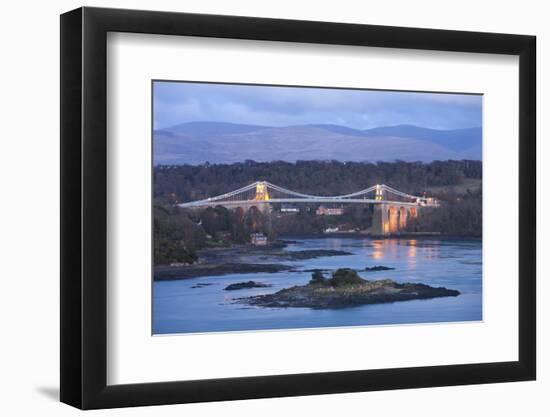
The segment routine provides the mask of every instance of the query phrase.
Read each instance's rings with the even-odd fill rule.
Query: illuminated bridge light
[[[383,200],[382,189],[383,188],[379,185],[381,184],[376,184],[375,195],[375,200]]]
[[[269,194],[267,188],[267,186],[265,182],[260,182],[256,184],[256,193],[254,199],[256,201],[268,201],[269,199]]]

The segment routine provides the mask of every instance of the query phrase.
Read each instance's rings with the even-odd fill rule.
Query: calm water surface
[[[308,260],[282,262],[296,268],[299,272],[237,274],[172,281],[153,282],[153,333],[158,334],[306,328],[368,325],[468,321],[482,320],[482,249],[480,240],[438,239],[424,238],[418,239],[402,238],[378,240],[366,238],[335,238],[300,239],[297,243],[289,244],[285,250],[335,249],[354,253],[347,256],[324,257]],[[433,286],[441,286],[461,291],[460,296],[369,305],[333,310],[313,310],[306,308],[290,308],[286,309],[244,306],[234,302],[235,298],[271,293],[290,286],[307,284],[312,274],[303,270],[348,268],[361,269],[374,265],[382,265],[397,268],[391,271],[367,272],[358,273],[365,279],[378,279],[389,278],[398,282],[420,282]],[[250,280],[271,284],[273,287],[227,291],[223,290],[227,285]],[[193,289],[198,283],[213,284]]]

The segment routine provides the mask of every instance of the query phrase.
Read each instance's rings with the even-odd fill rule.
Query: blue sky
[[[271,126],[281,126],[311,124],[336,124],[358,129],[407,124],[436,129],[449,129],[478,127],[482,126],[482,96],[478,95],[399,92],[360,90],[281,87],[176,82],[154,82],[154,128],[158,129],[193,121],[214,121]]]

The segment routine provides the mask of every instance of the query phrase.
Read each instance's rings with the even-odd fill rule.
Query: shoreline
[[[348,238],[364,238],[373,240],[396,239],[419,238],[448,240],[451,239],[481,241],[483,236],[465,235],[454,235],[442,234],[439,232],[405,232],[384,237],[378,237],[365,232],[336,232],[334,233],[287,234],[279,235],[275,241],[264,246],[254,246],[250,244],[231,244],[231,246],[204,248],[196,250],[198,255],[206,255],[229,252],[233,250],[237,251],[246,248],[251,248],[253,252],[268,251],[272,249],[283,249],[290,244],[300,243],[299,239]],[[157,265],[161,267],[167,265]]]
[[[199,261],[189,265],[153,265],[153,281],[181,280],[212,276],[219,276],[235,274],[274,273],[295,270],[295,266],[290,265],[286,262],[299,261],[334,256],[342,256],[353,255],[349,252],[325,249],[287,251],[283,250],[290,244],[300,244],[300,239],[347,238],[368,238],[374,240],[378,239],[358,233],[346,233],[342,235],[334,234],[318,234],[284,235],[274,242],[265,246],[255,246],[248,244],[238,244],[227,247],[206,248],[198,251]],[[455,237],[438,235],[436,238],[440,240],[454,239],[474,241],[481,241],[481,238],[469,237]],[[419,236],[415,235],[414,239],[433,239],[434,236],[425,235]],[[387,239],[409,239],[413,236],[395,236]]]
[[[386,237],[380,237],[374,236],[369,233],[361,232],[337,232],[333,233],[298,234],[288,234],[279,236],[279,240],[283,241],[297,239],[310,239],[333,238],[366,238],[374,240],[395,239],[415,237],[416,238],[435,238],[444,240],[451,239],[474,240],[482,240],[482,236],[464,235],[452,235],[442,234],[439,232],[404,232],[400,234],[391,235]]]
[[[188,265],[157,265],[153,267],[153,281],[161,281],[198,278],[208,276],[218,276],[236,274],[272,273],[295,270],[295,266],[286,264],[286,262],[303,261],[322,257],[341,256],[350,256],[351,252],[329,249],[310,249],[294,251],[283,251],[287,244],[279,241],[274,244],[259,248],[248,245],[243,245],[226,249],[216,248],[211,251],[204,251],[199,254],[199,262]]]

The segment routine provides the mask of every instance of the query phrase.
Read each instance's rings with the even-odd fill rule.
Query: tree
[[[334,287],[339,287],[355,285],[360,285],[366,281],[358,276],[357,272],[351,269],[345,268],[341,268],[334,272],[332,277],[329,281],[330,285]]]
[[[323,273],[319,270],[315,270],[312,274],[312,277],[309,283],[310,284],[323,284],[327,283],[328,280],[324,277]]]
[[[161,264],[167,264],[178,262],[192,263],[197,260],[196,249],[204,246],[206,239],[204,230],[187,216],[182,210],[155,206],[154,209],[153,240],[154,262],[156,265]]]

